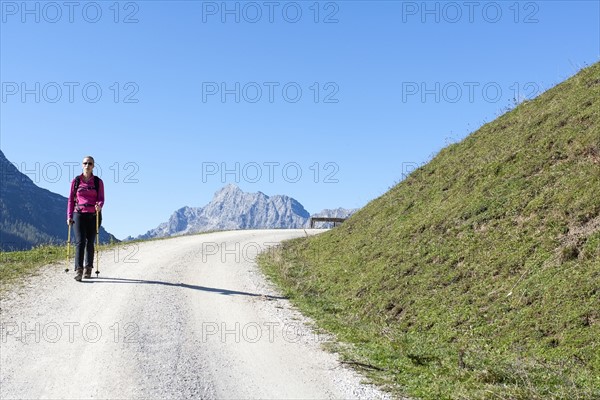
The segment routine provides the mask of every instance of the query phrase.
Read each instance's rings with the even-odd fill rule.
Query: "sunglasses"
[[[86,165],[93,165],[93,163],[91,162],[84,162],[81,164]]]

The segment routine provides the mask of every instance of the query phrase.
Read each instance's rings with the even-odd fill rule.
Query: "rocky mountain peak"
[[[220,189],[216,192],[215,193],[214,198],[225,198],[229,197],[234,196],[237,194],[243,193],[243,191],[236,185],[231,183],[226,185]]]
[[[228,184],[216,192],[210,202],[203,207],[184,207],[174,212],[168,221],[138,237],[142,239],[146,238],[161,237],[195,233],[212,230],[293,228],[306,227],[309,223],[310,215],[301,203],[291,197],[284,195],[278,195],[268,196],[262,192],[250,193],[245,192],[233,184]],[[346,209],[348,215],[353,212]]]

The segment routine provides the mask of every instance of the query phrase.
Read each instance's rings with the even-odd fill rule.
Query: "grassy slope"
[[[600,64],[595,64],[535,99],[525,103],[477,131],[458,144],[451,145],[380,198],[374,200],[338,228],[318,236],[294,240],[260,258],[263,267],[306,312],[343,341],[357,345],[342,352],[347,357],[384,370],[370,373],[375,379],[401,386],[411,395],[426,398],[600,398]]]

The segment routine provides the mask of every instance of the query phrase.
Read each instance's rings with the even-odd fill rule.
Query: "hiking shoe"
[[[91,267],[89,268],[85,268],[85,273],[83,277],[85,279],[91,279],[92,272],[92,268]]]
[[[83,270],[84,269],[79,269],[77,270],[76,271],[76,275],[74,279],[77,281],[81,281],[82,280]]]

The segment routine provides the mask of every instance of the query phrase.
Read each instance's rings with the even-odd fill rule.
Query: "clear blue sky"
[[[94,155],[106,186],[105,228],[119,238],[141,234],[167,220],[181,206],[204,206],[225,183],[236,183],[245,191],[292,195],[312,214],[326,208],[360,208],[401,180],[405,172],[424,162],[450,142],[457,141],[503,112],[514,100],[533,97],[600,59],[599,1],[506,1],[494,2],[350,1],[248,2],[156,1],[40,2],[2,1],[0,72],[2,85],[0,147],[5,155],[40,186],[66,196],[74,167],[78,173],[83,155]]]

